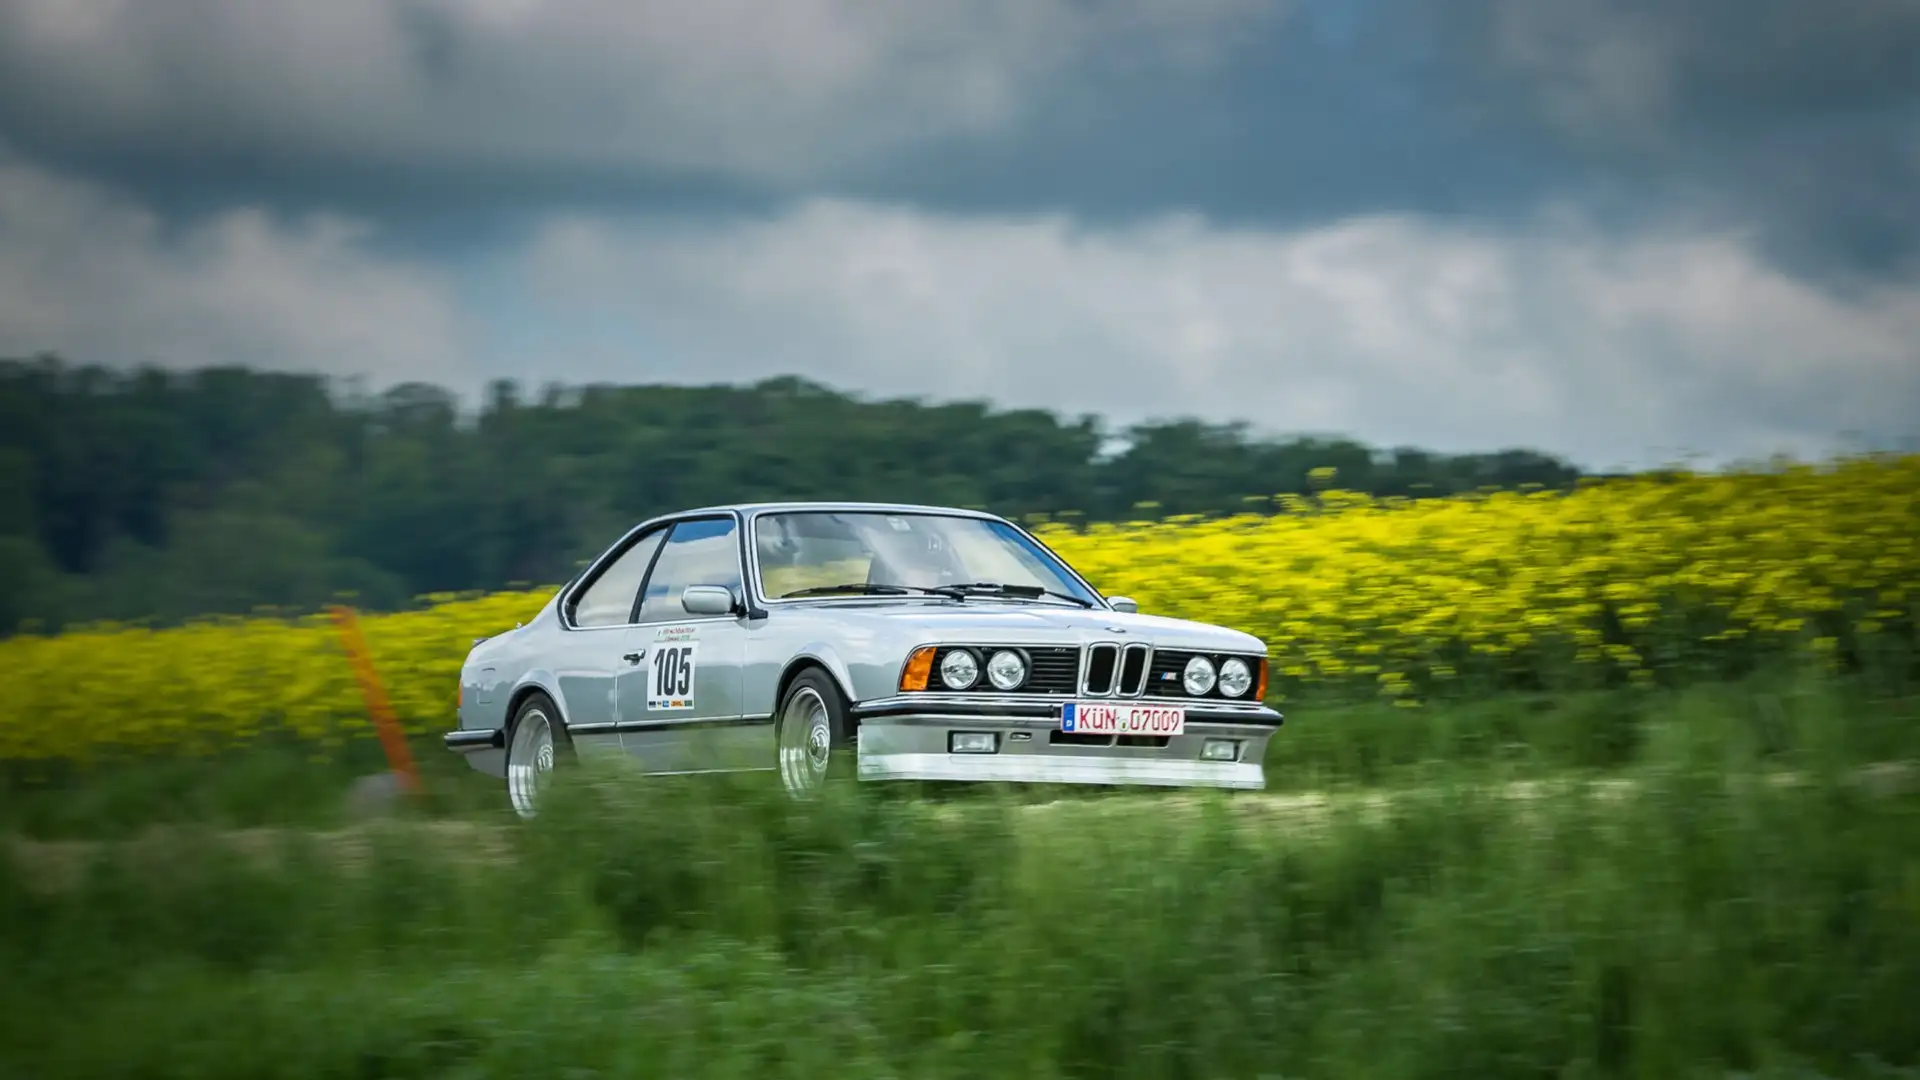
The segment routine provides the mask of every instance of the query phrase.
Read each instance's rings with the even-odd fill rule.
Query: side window
[[[651,560],[667,531],[657,530],[636,542],[609,565],[574,601],[573,620],[578,627],[603,627],[627,625],[631,617],[634,603]]]
[[[739,591],[742,586],[735,521],[731,517],[683,522],[676,524],[647,583],[639,618],[642,623],[683,620],[689,616],[680,601],[683,590],[690,585],[723,585]]]

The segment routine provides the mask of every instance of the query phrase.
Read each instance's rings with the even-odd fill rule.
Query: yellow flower
[[[1527,673],[1540,681],[1599,675],[1645,684],[1664,669],[1737,656],[1762,660],[1800,656],[1836,666],[1861,636],[1915,641],[1914,583],[1920,574],[1920,455],[1870,457],[1768,472],[1583,481],[1573,492],[1486,492],[1445,499],[1377,499],[1337,489],[1260,501],[1273,510],[1218,519],[1150,519],[1076,527],[1057,514],[1036,532],[1106,593],[1135,596],[1147,612],[1223,624],[1258,635],[1269,644],[1276,701],[1329,692],[1383,695],[1410,706],[1440,687],[1487,688]],[[322,747],[373,736],[351,667],[326,616],[209,619],[162,633],[105,624],[54,637],[24,636],[0,643],[0,665],[13,695],[0,719],[0,757],[84,758],[108,752],[213,749],[289,731]],[[410,732],[426,735],[451,727],[459,668],[472,640],[530,618],[553,592],[544,588],[482,596],[438,596],[420,610],[361,618],[362,626],[394,708]]]

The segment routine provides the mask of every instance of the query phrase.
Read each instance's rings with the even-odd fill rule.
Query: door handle
[[[638,664],[644,656],[644,649],[643,651],[624,654],[623,659],[630,664]]]

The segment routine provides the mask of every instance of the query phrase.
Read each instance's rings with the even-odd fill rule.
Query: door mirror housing
[[[692,615],[718,616],[732,614],[738,609],[738,602],[732,588],[716,585],[691,585],[683,590],[681,603],[685,610]]]
[[[1134,599],[1126,596],[1114,596],[1108,598],[1108,602],[1114,610],[1125,613],[1138,613],[1138,604]]]

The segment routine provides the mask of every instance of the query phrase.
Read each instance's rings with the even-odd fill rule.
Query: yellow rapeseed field
[[[1145,611],[1223,623],[1261,636],[1271,644],[1276,697],[1329,688],[1361,689],[1411,703],[1447,683],[1482,686],[1517,680],[1552,686],[1797,658],[1829,662],[1850,652],[1912,649],[1920,584],[1920,454],[1749,473],[1648,476],[1585,485],[1571,493],[1496,493],[1445,499],[1376,501],[1335,490],[1311,501],[1287,498],[1281,512],[1210,520],[1151,520],[1086,528],[1042,523],[1038,533],[1106,593],[1134,596]],[[220,748],[279,729],[328,745],[371,734],[352,671],[329,619],[228,618],[162,631],[114,627],[0,642],[10,699],[0,725],[0,757],[88,757],[108,752]],[[362,618],[363,628],[396,710],[411,732],[427,735],[451,727],[459,665],[473,637],[496,633],[534,614],[552,593],[542,590],[445,599],[423,610]]]

